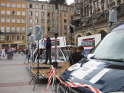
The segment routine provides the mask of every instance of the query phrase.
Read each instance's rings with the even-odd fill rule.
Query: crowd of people
[[[6,59],[4,58],[9,59],[13,59],[13,56],[15,52],[16,54],[16,49],[14,48],[2,48],[4,47],[0,48],[0,59]]]

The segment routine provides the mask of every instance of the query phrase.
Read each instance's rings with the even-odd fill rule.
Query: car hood
[[[80,63],[78,63],[72,66],[64,72],[61,76],[62,79],[66,81],[68,80],[79,83],[91,85],[96,88],[97,88],[103,92],[109,92],[121,90],[124,90],[124,63],[122,62],[116,62],[101,60],[92,60],[88,61],[88,62],[84,64]]]

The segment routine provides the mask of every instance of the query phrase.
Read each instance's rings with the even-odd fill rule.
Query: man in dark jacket
[[[51,40],[49,36],[47,34],[46,36],[46,57],[45,64],[47,64],[48,59],[49,61],[49,63],[52,64],[51,55]]]
[[[85,58],[83,54],[82,56],[82,51],[83,53],[84,49],[81,45],[80,47],[77,47],[76,52],[72,53],[69,58],[70,65],[72,65],[78,62],[83,58]]]

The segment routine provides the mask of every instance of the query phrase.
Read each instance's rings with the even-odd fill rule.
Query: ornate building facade
[[[80,5],[80,14],[81,20],[80,25],[76,28],[75,33],[76,34],[75,39],[76,39],[81,36],[84,36],[92,34],[102,33],[102,34],[104,38],[104,35],[110,32],[112,27],[113,27],[113,25],[117,24],[123,21],[124,19],[124,0],[81,0]],[[117,11],[117,22],[115,23],[110,22],[109,18],[110,16],[110,10],[114,10],[113,9]]]

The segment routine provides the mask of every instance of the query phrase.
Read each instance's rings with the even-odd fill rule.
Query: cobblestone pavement
[[[27,69],[26,70],[26,66],[28,65],[24,64],[25,57],[19,54],[18,54],[14,55],[14,56],[13,60],[8,60],[5,58],[1,58],[0,61],[0,93],[46,93],[45,88],[46,90],[46,85],[40,85],[38,86],[37,84],[35,89],[33,92],[33,86],[34,86],[33,84],[29,84],[30,79],[31,81],[31,76]],[[51,90],[49,90],[48,93],[53,93],[49,91]]]

